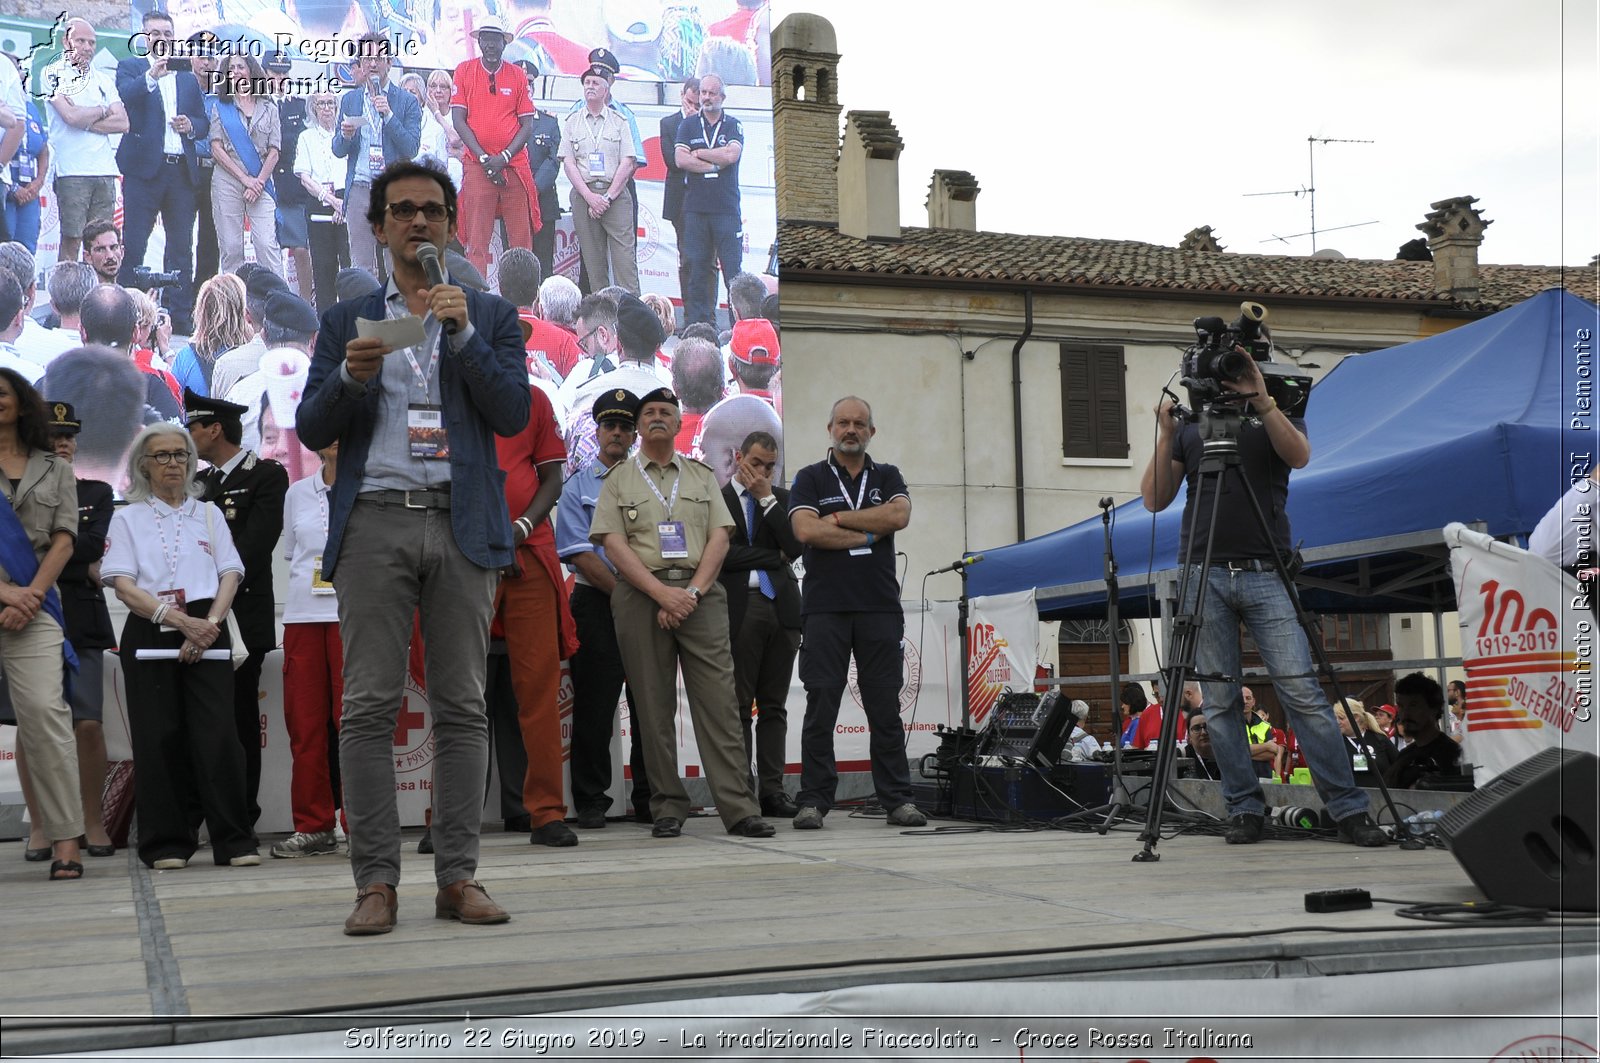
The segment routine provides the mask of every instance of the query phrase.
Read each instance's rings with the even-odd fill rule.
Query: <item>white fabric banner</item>
[[[1544,559],[1454,523],[1444,528],[1456,588],[1468,701],[1463,748],[1480,785],[1552,745],[1597,753],[1593,676],[1595,622],[1588,599],[1575,578]]]

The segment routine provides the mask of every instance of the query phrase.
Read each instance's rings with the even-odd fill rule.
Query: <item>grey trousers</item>
[[[688,819],[689,805],[678,762],[676,675],[681,664],[696,743],[716,807],[726,828],[761,811],[751,789],[734,688],[725,590],[713,579],[700,604],[676,630],[663,630],[657,623],[658,607],[650,597],[620,579],[610,601],[624,670],[634,694],[634,705],[646,770],[652,788],[651,811],[654,818]],[[681,588],[689,582],[684,579],[662,581]]]
[[[42,608],[20,632],[0,630],[0,660],[9,688],[18,728],[18,740],[26,756],[44,836],[50,842],[75,838],[84,831],[76,742],[70,710],[63,696],[63,629]]]
[[[345,203],[345,227],[348,237],[351,265],[365,269],[381,282],[387,275],[384,263],[384,251],[377,242],[371,226],[366,217],[370,202],[370,184],[353,184]]]
[[[484,693],[490,624],[498,571],[480,568],[467,560],[455,544],[448,511],[357,500],[348,522],[334,576],[344,651],[344,695],[340,755],[353,873],[359,889],[374,883],[398,885],[400,878],[400,826],[396,800],[393,738],[404,689],[414,612],[420,610],[429,703],[434,739],[433,833],[436,883],[441,887],[476,875],[488,753],[488,735]]]
[[[633,200],[625,189],[599,219],[591,218],[587,204],[575,189],[570,196],[571,217],[592,292],[614,284],[637,296],[640,291],[637,254],[637,236],[633,218]]]

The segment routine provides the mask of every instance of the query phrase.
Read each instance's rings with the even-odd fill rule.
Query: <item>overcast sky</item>
[[[774,26],[789,12],[806,11],[828,18],[838,36],[840,98],[845,110],[888,110],[907,146],[900,158],[902,224],[926,225],[924,198],[933,168],[970,170],[979,180],[978,225],[984,230],[1131,239],[1174,245],[1194,226],[1211,225],[1230,252],[1310,254],[1310,219],[1308,137],[1372,140],[1371,144],[1328,144],[1315,147],[1317,245],[1357,257],[1391,258],[1435,200],[1470,194],[1492,222],[1481,253],[1484,262],[1584,265],[1600,250],[1600,88],[1594,0],[967,0],[774,0]],[[1297,191],[1303,194],[1247,197],[1247,193]]]

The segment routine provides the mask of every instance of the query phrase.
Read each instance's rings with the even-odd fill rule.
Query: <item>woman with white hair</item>
[[[155,870],[183,869],[199,846],[193,812],[198,809],[207,823],[215,864],[250,867],[260,864],[246,803],[244,758],[233,720],[233,678],[224,621],[245,570],[217,505],[198,500],[197,452],[187,431],[162,422],[145,428],[131,444],[127,474],[127,503],[112,518],[101,577],[130,611],[119,644],[135,765],[135,789],[140,859]]]
[[[1074,720],[1074,725],[1068,740],[1073,760],[1088,760],[1100,747],[1100,742],[1082,726],[1090,714],[1090,706],[1082,700],[1072,700],[1070,707]]]

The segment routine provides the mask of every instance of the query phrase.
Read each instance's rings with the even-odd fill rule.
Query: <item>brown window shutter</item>
[[[1064,457],[1124,459],[1130,454],[1127,429],[1125,372],[1122,347],[1062,343],[1061,348],[1061,373]]]

